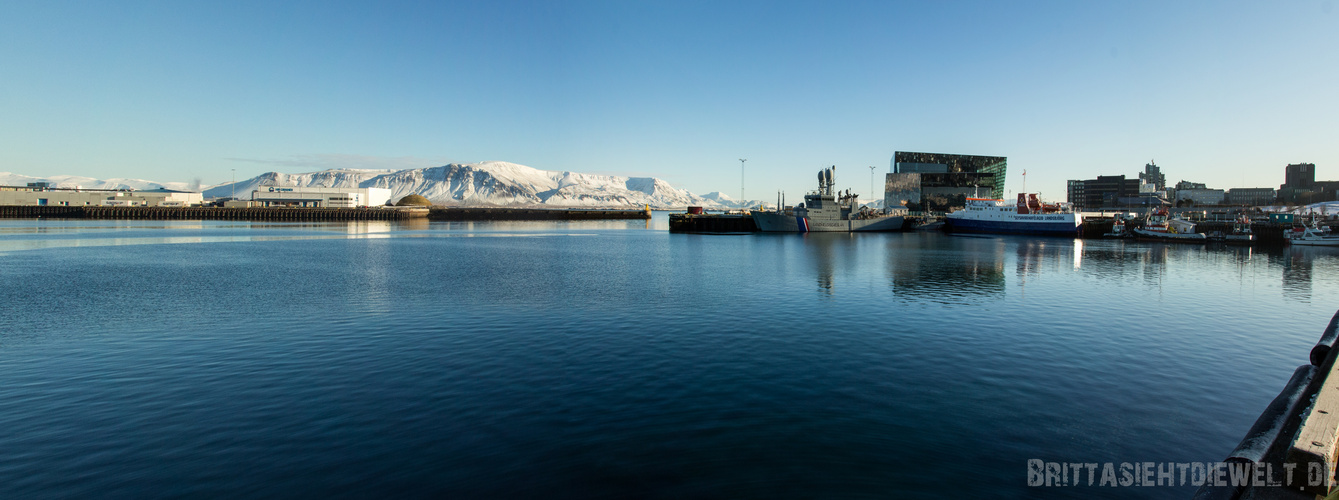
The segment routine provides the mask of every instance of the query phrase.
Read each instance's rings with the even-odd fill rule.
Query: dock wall
[[[0,206],[0,218],[62,218],[85,219],[137,219],[160,220],[245,220],[268,221],[347,221],[370,220],[396,220],[422,218],[428,216],[428,210],[421,208],[380,207],[358,208],[280,208],[166,207],[52,206]]]
[[[647,210],[591,209],[560,209],[481,207],[434,207],[429,208],[427,216],[430,220],[451,221],[525,220],[602,220],[621,219],[646,220],[651,218],[651,212]]]
[[[528,220],[565,220],[650,219],[651,213],[645,210],[553,209],[511,208],[396,207],[332,208],[292,207],[119,207],[97,206],[0,206],[0,218],[46,218],[192,220],[321,221],[368,220],[395,220],[419,218],[447,221]]]
[[[755,232],[760,230],[751,216],[745,216],[734,214],[694,214],[676,213],[669,216],[669,231],[674,232],[701,233],[734,233]]]
[[[1294,225],[1290,223],[1254,222],[1251,226],[1252,233],[1257,237],[1253,245],[1276,245],[1280,246],[1285,244],[1285,233]],[[1112,218],[1097,218],[1085,218],[1082,225],[1084,238],[1093,239],[1099,239],[1111,231],[1114,222]],[[1215,231],[1220,231],[1226,234],[1232,231],[1233,221],[1201,221],[1196,223],[1195,231],[1206,234]],[[1127,230],[1143,226],[1144,221],[1139,219],[1126,222]]]

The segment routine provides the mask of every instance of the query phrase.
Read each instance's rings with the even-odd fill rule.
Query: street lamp
[[[235,200],[235,168],[230,170],[232,171],[232,181],[230,184],[231,192],[230,201]]]
[[[875,166],[870,166],[868,167],[871,171],[871,202],[875,199],[874,182],[874,174]]]
[[[738,159],[741,163],[741,197],[740,201],[741,205],[741,208],[744,208],[743,205],[745,202],[744,176],[744,169],[745,163],[748,159]]]

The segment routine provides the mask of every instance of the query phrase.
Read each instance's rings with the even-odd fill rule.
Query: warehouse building
[[[1275,189],[1271,188],[1233,188],[1226,191],[1223,203],[1228,205],[1259,206],[1270,205],[1274,203],[1277,198],[1277,193]]]
[[[0,205],[31,206],[136,206],[163,207],[200,205],[204,199],[200,192],[179,191],[163,189],[147,190],[120,190],[65,188],[50,187],[45,181],[24,186],[0,186]]]
[[[1184,189],[1176,191],[1176,202],[1188,203],[1197,206],[1204,205],[1215,205],[1222,204],[1225,198],[1225,191],[1221,189]]]
[[[386,205],[392,194],[391,190],[382,188],[343,188],[321,187],[286,187],[264,186],[252,191],[252,200],[256,206],[275,207],[349,208]]]

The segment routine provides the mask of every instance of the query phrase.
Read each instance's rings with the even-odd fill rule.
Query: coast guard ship
[[[793,211],[753,212],[754,221],[761,231],[778,232],[808,232],[901,231],[904,221],[905,209],[896,209],[890,212],[882,212],[859,206],[856,195],[851,194],[849,189],[844,192],[833,192],[835,166],[818,172],[819,190],[805,194],[804,203],[795,207]]]

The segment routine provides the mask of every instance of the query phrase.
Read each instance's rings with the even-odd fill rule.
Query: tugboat
[[[1123,216],[1118,215],[1113,217],[1113,223],[1112,228],[1109,233],[1104,234],[1104,237],[1109,238],[1124,238],[1130,234],[1126,230],[1125,220]]]
[[[1019,193],[1016,206],[1009,206],[1003,199],[966,198],[966,206],[961,209],[947,215],[945,219],[948,231],[958,232],[1009,234],[1047,235],[1073,237],[1079,236],[1082,225],[1082,216],[1063,204],[1042,204],[1035,194]]]
[[[759,230],[769,232],[820,232],[899,231],[903,228],[905,209],[886,210],[882,212],[859,206],[856,195],[851,194],[849,189],[844,192],[834,192],[834,178],[835,166],[818,172],[819,190],[805,194],[804,202],[790,211],[779,210],[766,212],[755,211],[752,215]]]
[[[1182,219],[1169,219],[1167,209],[1160,207],[1153,211],[1146,220],[1144,227],[1132,229],[1136,239],[1142,240],[1202,243],[1207,241],[1206,235],[1194,232],[1195,225],[1189,221]]]
[[[1211,234],[1207,235],[1208,240],[1216,242],[1221,242],[1231,244],[1244,244],[1248,245],[1254,243],[1255,237],[1251,228],[1251,221],[1248,215],[1243,215],[1234,221],[1231,232],[1226,234],[1216,231]]]

